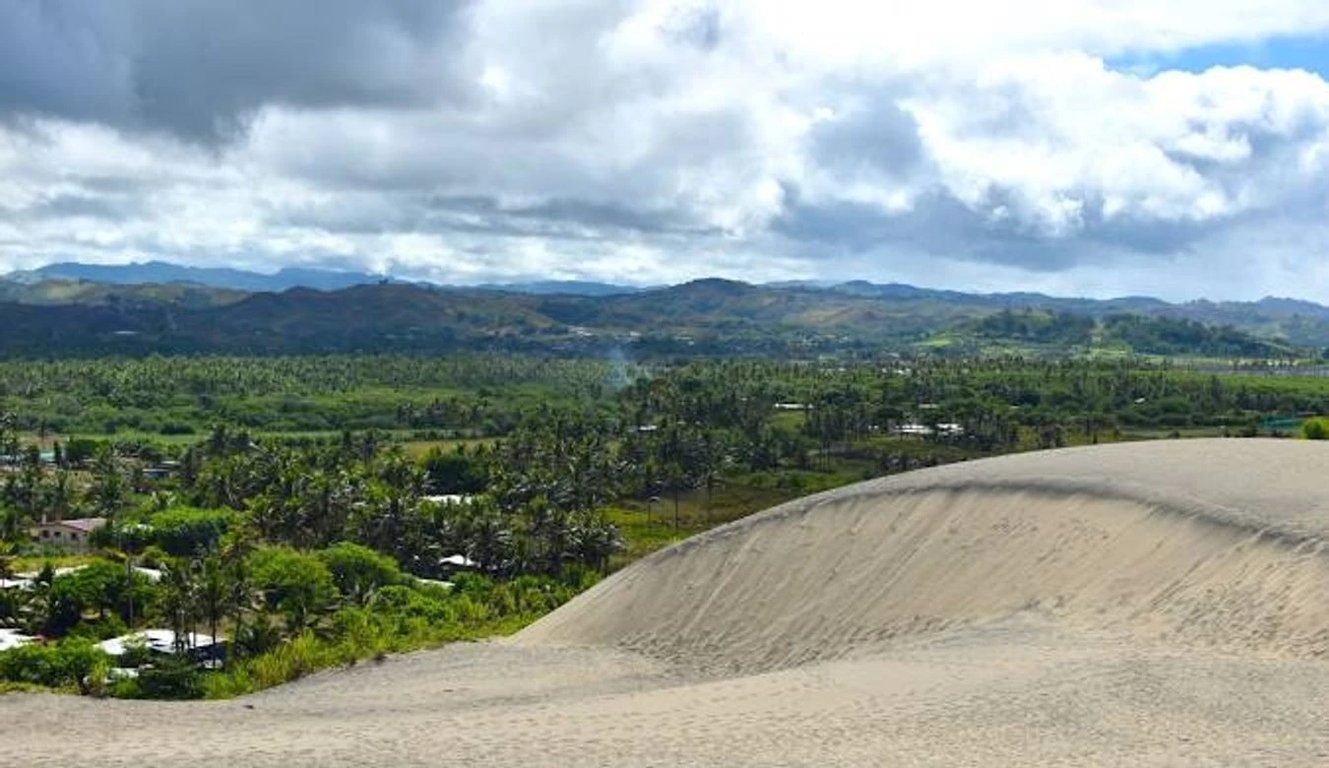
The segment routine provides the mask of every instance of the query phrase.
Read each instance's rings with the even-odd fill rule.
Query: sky
[[[354,268],[455,284],[570,278],[647,285],[714,276],[753,281],[862,279],[977,291],[1035,290],[1064,295],[1246,299],[1275,294],[1329,302],[1329,9],[1324,0],[1045,0],[896,2],[757,0],[268,0],[246,4],[227,0],[0,0],[0,272],[60,261],[111,263],[149,260],[272,271],[283,266]]]

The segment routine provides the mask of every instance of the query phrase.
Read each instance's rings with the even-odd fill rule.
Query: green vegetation
[[[0,579],[28,573],[21,585],[0,590],[0,624],[46,640],[0,654],[0,684],[145,698],[226,697],[387,654],[515,631],[619,567],[682,538],[799,496],[871,477],[1013,451],[1148,437],[1277,434],[1324,438],[1328,430],[1329,378],[1208,362],[1206,370],[1129,357],[1048,361],[1016,358],[907,358],[885,355],[875,359],[810,361],[696,360],[629,368],[596,361],[471,357],[156,358],[0,364]],[[104,517],[86,552],[71,553],[27,534],[38,520]],[[1013,312],[990,321],[997,331],[1035,341],[1085,330],[1100,336],[1114,321],[1067,328]],[[112,660],[95,643],[149,628],[170,631],[174,648],[131,648]],[[159,438],[141,429],[170,422],[180,427]],[[318,418],[329,429],[291,433]],[[226,640],[223,652],[198,635]],[[90,438],[94,422],[110,434]]]
[[[1329,418],[1319,417],[1304,420],[1299,428],[1299,433],[1302,438],[1312,440],[1329,440]]]
[[[1167,356],[1273,358],[1294,358],[1296,353],[1286,342],[1257,336],[1230,326],[1215,326],[1188,319],[1138,314],[1113,313],[1096,320],[1093,316],[1065,311],[1023,310],[1006,309],[945,331],[927,342],[931,348],[972,354],[1004,347],[1009,351],[1063,355],[1068,351],[1097,355],[1110,351]]]
[[[85,436],[84,444],[111,434],[128,441],[143,440],[187,444],[204,439],[215,425],[314,440],[346,430],[393,430],[431,440],[505,433],[526,411],[541,405],[583,406],[600,400],[626,372],[603,362],[486,357],[435,358],[367,355],[363,356],[248,358],[214,357],[28,361],[0,362],[0,411],[14,414],[16,428],[41,440],[52,434]]]
[[[33,645],[23,646],[0,654],[0,679],[10,684],[59,689],[74,689],[84,694],[103,691],[111,660],[86,640],[71,640],[55,645]]]

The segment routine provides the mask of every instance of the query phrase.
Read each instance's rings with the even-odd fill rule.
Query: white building
[[[24,634],[15,629],[0,628],[0,652],[6,651],[33,642],[36,638]]]

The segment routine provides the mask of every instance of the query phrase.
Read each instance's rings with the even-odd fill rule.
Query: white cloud
[[[266,267],[289,263],[356,264],[446,280],[475,281],[555,276],[656,283],[714,274],[755,280],[806,277],[897,279],[990,289],[1042,286],[1070,292],[1249,295],[1329,291],[1329,271],[1322,264],[1329,171],[1329,86],[1318,74],[1241,67],[1139,74],[1109,68],[1109,57],[1329,31],[1329,5],[1306,2],[958,2],[901,3],[663,0],[476,0],[421,14],[409,4],[334,3],[311,25],[308,4],[276,2],[261,34],[202,1],[144,20],[158,6],[147,0],[88,15],[54,0],[0,11],[0,49],[35,52],[23,72],[0,73],[0,269],[65,258],[106,261],[148,257]],[[206,32],[220,52],[213,77],[190,76],[190,52]]]

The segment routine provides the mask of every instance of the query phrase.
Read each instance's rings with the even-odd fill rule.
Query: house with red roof
[[[89,538],[94,531],[105,526],[108,520],[100,517],[50,521],[45,521],[30,528],[29,532],[34,542],[44,545],[51,545],[76,552],[86,552],[89,548]]]

